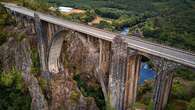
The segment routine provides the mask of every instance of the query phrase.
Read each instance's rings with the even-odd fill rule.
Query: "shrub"
[[[7,12],[5,8],[4,8],[2,4],[0,4],[0,28],[10,24],[14,24],[15,20],[14,22],[14,19],[12,19],[11,15],[8,13]]]
[[[188,105],[187,110],[195,110],[195,98],[192,98],[189,104]]]
[[[184,68],[179,68],[181,69],[177,69],[176,74],[175,76],[178,77],[180,77],[186,80],[192,80],[190,81],[195,80],[195,72],[192,71],[192,70]]]
[[[113,30],[113,26],[108,22],[103,20],[104,21],[100,21],[100,23],[96,25],[96,27],[102,29]]]
[[[23,83],[21,82],[23,82],[21,74],[22,73],[14,68],[12,69],[8,72],[4,72],[1,74],[0,75],[0,85],[7,87],[10,87],[14,85],[16,89],[20,89],[21,90],[23,86]]]
[[[80,93],[75,90],[74,89],[71,93],[70,99],[72,100],[70,101],[77,102],[78,102],[80,98]]]
[[[119,30],[124,27],[130,27],[136,24],[137,24],[139,18],[136,16],[130,16],[124,15],[122,16],[116,20],[114,20],[113,25]]]
[[[167,104],[166,109],[167,110],[176,110],[175,105],[173,102],[171,102]]]
[[[31,100],[30,94],[24,89],[24,86],[21,74],[22,73],[14,68],[7,72],[5,72],[0,74],[0,110],[30,110]]]
[[[76,22],[80,23],[82,20],[82,18],[84,22],[84,14],[82,13],[77,14],[79,13],[73,13],[71,14],[62,16],[65,17],[63,18],[74,22]]]
[[[172,90],[171,92],[173,96],[180,99],[187,100],[189,99],[189,97],[188,93],[183,84],[182,84],[178,81],[177,81],[173,83]]]
[[[147,107],[147,110],[153,110],[154,108],[153,102],[151,100]]]
[[[84,16],[84,17],[81,18],[82,21],[86,23],[90,22],[95,19],[96,15],[95,11],[93,10],[87,10]]]
[[[3,85],[7,87],[10,87],[13,83],[14,78],[13,75],[4,73],[2,75],[1,73],[0,81],[1,85]]]
[[[32,67],[31,65],[31,73],[36,74],[38,74],[40,71],[40,67],[39,56],[37,48],[32,48],[31,51]]]
[[[126,11],[119,10],[114,8],[99,8],[95,10],[96,13],[101,16],[106,18],[117,19],[121,16],[126,14]]]
[[[1,45],[7,41],[8,37],[7,33],[6,33],[2,31],[1,33],[0,31],[0,45]]]
[[[104,98],[100,85],[99,85],[95,83],[94,85],[94,83],[90,86],[87,85],[86,81],[82,80],[80,76],[80,74],[78,74],[74,76],[74,80],[77,81],[77,85],[84,96],[94,97],[97,105],[100,109],[101,110],[105,110],[105,102]]]
[[[0,84],[0,110],[30,110],[31,106],[31,98],[29,93],[27,92],[22,92],[22,91],[17,89],[13,87],[2,87]]]
[[[47,85],[47,80],[43,78],[39,77],[38,81],[40,86],[42,90],[42,91],[46,91]]]

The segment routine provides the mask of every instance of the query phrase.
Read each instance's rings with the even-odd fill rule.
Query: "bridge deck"
[[[125,40],[130,48],[136,49],[142,52],[148,53],[153,55],[165,58],[191,67],[195,68],[195,54],[190,53],[185,51],[169,47],[153,43],[137,38],[133,37],[124,36],[125,38]],[[89,35],[103,39],[108,41],[112,41],[115,36],[118,35],[118,34],[106,31],[92,27],[85,25],[72,22],[59,18],[49,15],[38,12],[33,11],[29,9],[23,7],[8,3],[3,3],[5,7],[13,11],[29,16],[34,17],[34,13],[36,13],[39,15],[40,19],[54,24],[58,25],[77,31],[88,34]]]

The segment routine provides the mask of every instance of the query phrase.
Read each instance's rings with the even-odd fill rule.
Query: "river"
[[[152,68],[151,69],[147,63],[141,63],[140,74],[139,82],[138,83],[142,85],[143,83],[144,85],[144,81],[147,80],[151,80],[155,78],[156,74],[156,73]]]

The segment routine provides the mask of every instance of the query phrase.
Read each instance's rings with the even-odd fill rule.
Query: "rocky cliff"
[[[37,51],[36,35],[29,35],[29,34],[26,30],[27,28],[24,29],[20,28],[15,28],[16,31],[17,29],[17,33],[22,33],[25,35],[21,37],[20,35],[16,34],[12,36],[9,37],[7,41],[0,46],[0,60],[2,64],[2,70],[4,71],[8,71],[13,67],[20,71],[24,81],[25,86],[27,87],[32,99],[31,105],[31,109],[34,110],[98,110],[98,108],[94,99],[95,98],[89,97],[85,97],[80,91],[75,80],[73,78],[76,73],[75,74],[70,67],[71,66],[64,66],[64,70],[57,74],[53,74],[48,72],[38,71],[34,71],[34,66],[33,68],[35,61],[38,65],[41,62],[37,59],[34,59],[33,53],[33,49]],[[68,61],[67,63],[63,62],[64,64],[65,65],[69,65]],[[42,84],[41,81],[45,81],[45,85]],[[65,57],[62,53],[61,58]],[[77,60],[75,64],[79,64]],[[71,47],[71,46],[69,48],[73,49]],[[74,54],[76,53],[72,53],[70,54]],[[9,31],[4,31],[7,32]],[[38,73],[33,73],[36,72]]]

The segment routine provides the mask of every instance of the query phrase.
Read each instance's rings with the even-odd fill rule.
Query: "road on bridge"
[[[125,42],[127,42],[128,46],[129,47],[133,49],[139,50],[139,51],[164,58],[175,62],[189,66],[195,68],[195,54],[190,53],[185,51],[173,48],[170,47],[157,44],[146,41],[139,38],[132,37],[121,35],[119,36],[123,36],[125,38]],[[99,29],[86,25],[76,23],[68,21],[65,20],[57,17],[39,12],[33,11],[29,9],[9,3],[1,3],[7,8],[18,13],[20,13],[29,16],[34,17],[34,13],[38,14],[41,20],[55,24],[67,28],[93,36],[102,39],[109,41],[112,41],[114,37],[115,37],[120,34],[118,34],[114,33]]]

